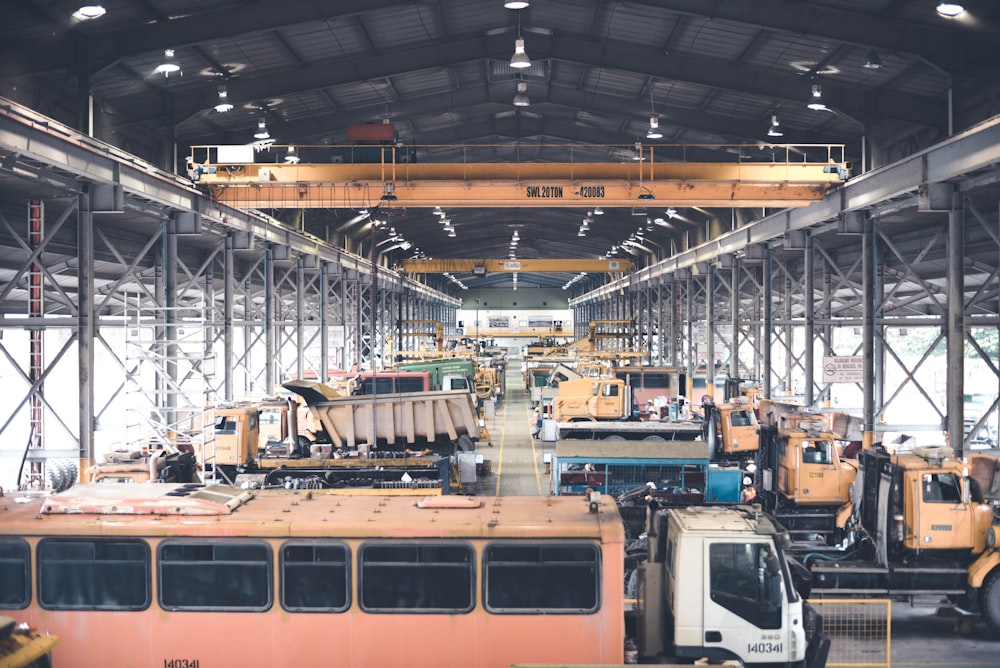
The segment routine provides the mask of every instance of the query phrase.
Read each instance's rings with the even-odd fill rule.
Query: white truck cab
[[[696,506],[677,509],[651,510],[647,527],[649,538],[649,560],[639,568],[639,654],[652,658],[670,653],[678,659],[738,660],[746,666],[762,664],[811,668],[824,665],[830,642],[822,635],[822,620],[795,591],[782,548],[786,533],[756,508],[745,506],[732,507]],[[665,646],[664,638],[673,637],[673,647]]]

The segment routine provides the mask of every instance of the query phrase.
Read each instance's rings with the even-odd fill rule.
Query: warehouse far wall
[[[573,334],[573,315],[568,306],[568,293],[562,290],[541,288],[524,290],[494,289],[470,290],[464,293],[461,307],[457,311],[457,326],[464,335],[480,338],[504,338],[503,346],[518,347],[540,337],[559,336],[569,339]]]

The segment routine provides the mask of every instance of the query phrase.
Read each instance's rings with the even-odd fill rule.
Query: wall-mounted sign
[[[861,356],[824,356],[822,360],[822,381],[826,383],[862,383],[864,379],[863,370],[865,359]]]

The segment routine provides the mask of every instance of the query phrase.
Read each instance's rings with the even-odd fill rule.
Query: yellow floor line
[[[498,454],[498,464],[496,474],[496,483],[495,496],[500,496],[500,484],[502,472],[503,460],[503,453],[505,437],[507,426],[507,409],[508,403],[505,399],[503,409],[500,442],[500,448]]]
[[[536,491],[538,495],[542,495],[542,490],[537,458],[537,453],[535,445],[535,439],[532,433],[531,427],[529,426],[528,432],[532,455],[532,460],[536,481]],[[525,402],[526,420],[530,424],[532,413],[530,410],[530,402]]]

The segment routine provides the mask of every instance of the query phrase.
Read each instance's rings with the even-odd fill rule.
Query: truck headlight
[[[991,526],[987,531],[985,536],[986,542],[986,548],[992,548],[996,543],[996,535],[995,528]]]

